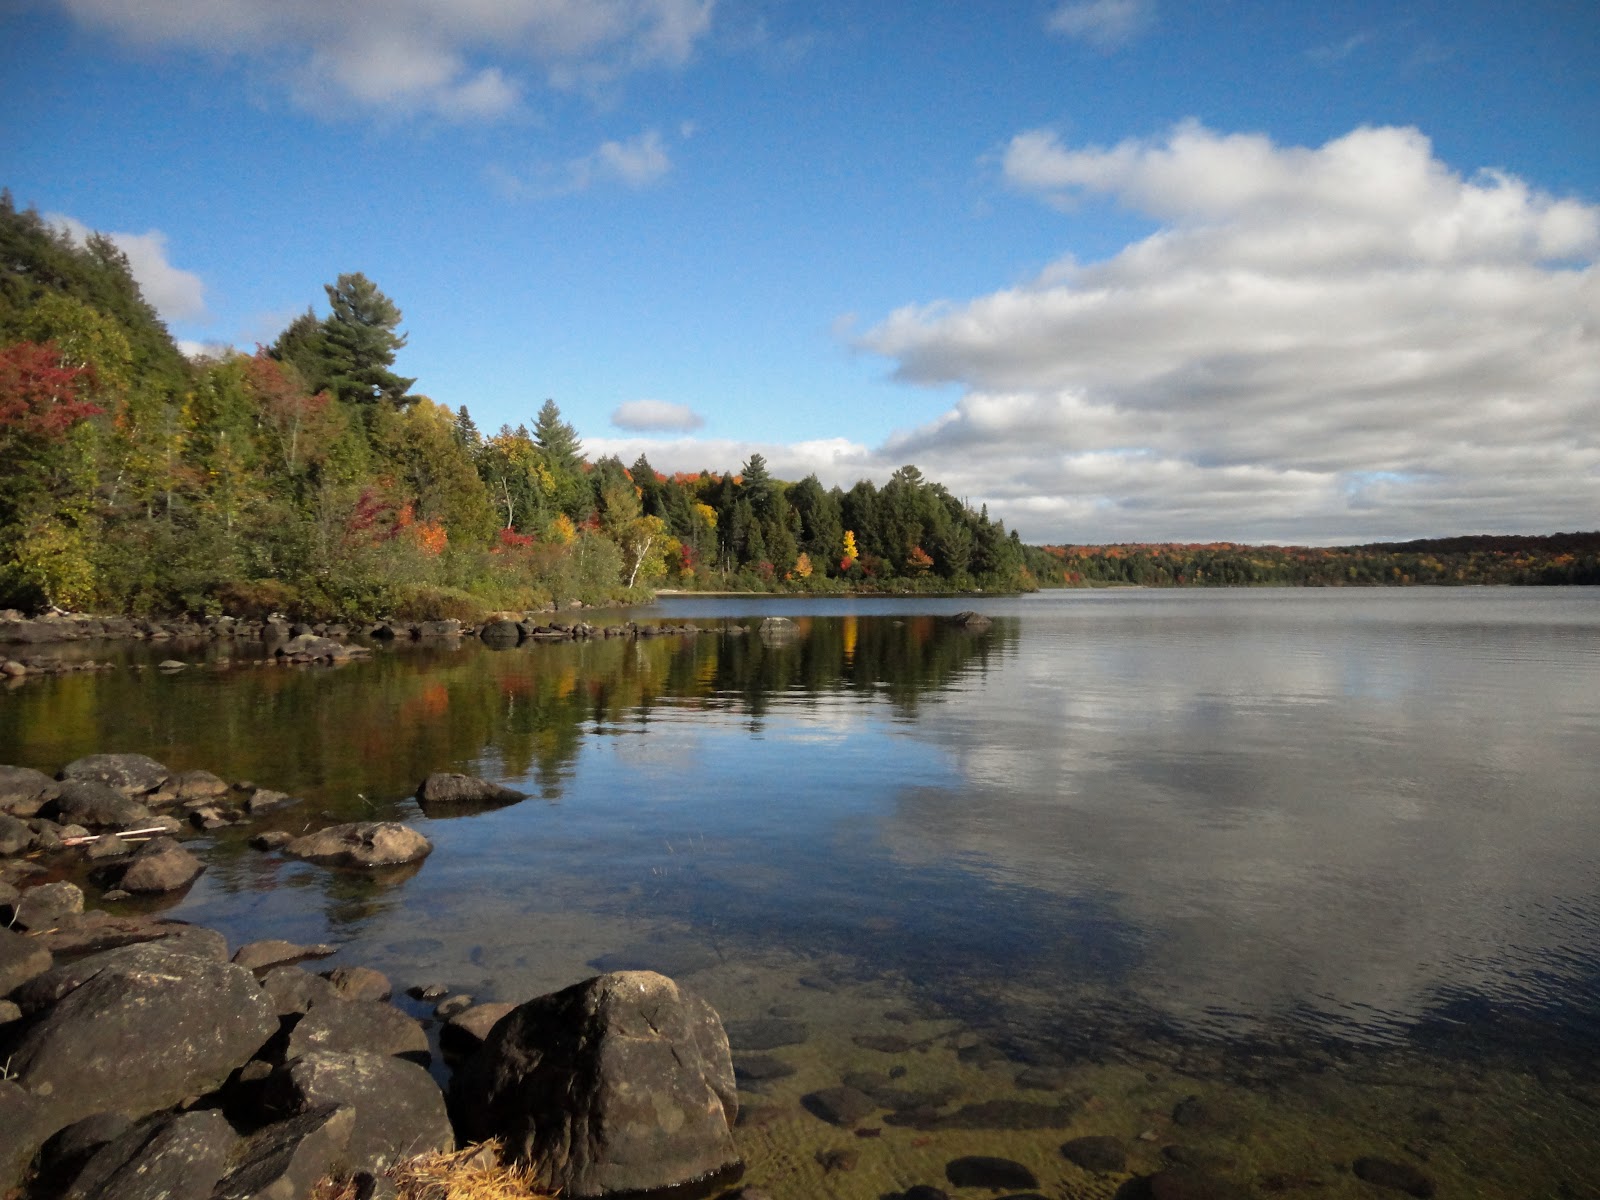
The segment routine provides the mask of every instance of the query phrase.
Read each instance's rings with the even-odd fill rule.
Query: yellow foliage
[[[843,551],[843,557],[849,559],[855,559],[859,557],[857,546],[854,533],[850,530],[846,530],[844,534]]]
[[[704,503],[695,503],[693,507],[694,511],[705,523],[708,529],[715,530],[717,526],[717,514],[711,506]]]
[[[808,554],[802,551],[796,559],[793,574],[801,579],[808,578],[812,574],[813,568]]]
[[[558,514],[549,524],[547,531],[547,540],[553,543],[563,545],[570,545],[576,540],[577,532],[572,520],[565,514]]]

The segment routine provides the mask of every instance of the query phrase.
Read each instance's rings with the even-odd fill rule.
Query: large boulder
[[[12,766],[0,766],[0,812],[19,818],[34,817],[44,805],[59,794],[59,784],[42,772],[28,768]]]
[[[355,1110],[348,1105],[326,1104],[257,1131],[234,1156],[234,1165],[217,1186],[215,1200],[290,1200],[313,1195],[316,1182],[332,1174],[345,1153],[355,1126]]]
[[[430,1058],[427,1036],[419,1022],[385,1001],[324,998],[314,1002],[290,1033],[285,1057],[292,1060],[316,1051],[360,1051],[408,1058],[426,1065]]]
[[[957,627],[970,632],[981,632],[991,627],[992,619],[985,614],[970,610],[956,613],[951,619],[951,623]]]
[[[203,1110],[178,1114],[159,1114],[139,1123],[95,1152],[66,1193],[67,1200],[209,1200],[240,1140],[220,1111]]]
[[[486,623],[479,632],[480,639],[494,650],[515,647],[523,639],[523,628],[518,622],[510,619],[497,619]]]
[[[357,1113],[344,1158],[349,1168],[380,1171],[411,1155],[454,1149],[455,1138],[439,1087],[425,1068],[404,1059],[362,1052],[315,1051],[291,1062],[273,1081],[276,1103],[289,1112],[302,1113],[330,1104],[350,1105]]]
[[[148,842],[136,852],[119,882],[121,888],[133,894],[158,894],[178,890],[193,882],[205,869],[204,864],[172,838],[162,837]]]
[[[20,1181],[23,1174],[50,1131],[43,1128],[43,1119],[37,1100],[16,1083],[8,1079],[0,1079],[0,1195],[8,1194]]]
[[[94,782],[107,785],[127,796],[139,796],[158,790],[171,774],[166,767],[145,755],[137,754],[93,754],[74,760],[62,769],[59,777],[64,781]]]
[[[137,1118],[216,1088],[278,1031],[278,1017],[251,973],[240,967],[168,949],[155,943],[108,951],[72,965],[78,975],[94,970],[37,1019],[17,1041],[9,1069],[18,1082],[34,1096],[49,1117],[50,1132],[103,1109],[114,1096],[117,1108]],[[19,1003],[56,973],[48,972],[19,991]]]
[[[396,822],[364,822],[333,826],[289,842],[282,848],[286,854],[331,865],[368,868],[398,865],[418,861],[431,853],[432,843],[417,831]]]
[[[295,661],[341,661],[366,653],[363,648],[306,632],[298,635],[276,648],[275,653],[277,657]]]
[[[418,788],[417,798],[425,814],[431,817],[449,814],[453,811],[485,808],[514,803],[527,798],[527,793],[508,788],[483,779],[459,773],[435,772],[428,776]]]
[[[762,620],[759,627],[759,636],[765,644],[782,644],[798,638],[800,634],[799,626],[792,620],[786,617],[769,617]]]
[[[450,1091],[459,1128],[467,1140],[501,1138],[508,1152],[529,1165],[539,1185],[565,1196],[584,1197],[671,1187],[741,1166],[730,1130],[737,1115],[737,1096],[728,1042],[717,1014],[706,1002],[655,972],[628,971],[602,975],[520,1005],[494,1026],[481,1049],[457,1072]]]
[[[91,828],[131,829],[145,826],[152,818],[151,810],[144,804],[103,781],[67,779],[61,783],[59,795],[45,807],[45,814],[62,824],[76,824]]]
[[[67,918],[83,913],[84,899],[82,890],[70,881],[60,880],[24,889],[15,903],[11,923],[13,927],[37,933],[48,929]]]

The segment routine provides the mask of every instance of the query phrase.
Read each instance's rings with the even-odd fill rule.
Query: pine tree
[[[395,331],[402,318],[399,308],[362,273],[342,274],[335,284],[325,285],[331,308],[330,316],[322,323],[322,354],[328,374],[326,385],[340,400],[359,402],[384,402],[403,408],[415,399],[407,394],[415,379],[398,376],[389,370],[399,349],[405,346],[407,338]]]

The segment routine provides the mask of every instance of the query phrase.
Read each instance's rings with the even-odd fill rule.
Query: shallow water
[[[1179,1145],[1252,1194],[1378,1195],[1348,1169],[1363,1154],[1416,1165],[1448,1196],[1592,1196],[1600,1102],[1600,589],[1465,589],[1444,591],[1075,592],[981,601],[674,599],[622,619],[696,621],[713,633],[580,644],[379,648],[372,660],[337,668],[216,667],[221,647],[136,647],[120,671],[32,680],[0,696],[0,760],[49,769],[94,750],[133,750],[307,797],[281,824],[398,815],[435,840],[435,854],[404,878],[362,879],[261,855],[224,836],[208,847],[209,871],[172,911],[245,940],[266,936],[338,942],[340,961],[378,966],[402,986],[436,979],[483,999],[519,1000],[613,966],[655,966],[703,993],[732,1024],[775,1015],[804,1025],[805,1041],[763,1052],[796,1073],[750,1087],[740,1137],[753,1181],[778,1196],[873,1196],[944,1179],[944,1163],[962,1154],[1002,1155],[1030,1167],[1048,1196],[1111,1196],[1128,1175],[1085,1173],[1058,1152],[1066,1138],[1107,1132],[1128,1142],[1130,1171],[1156,1170]],[[518,806],[456,819],[423,819],[409,797],[426,772],[479,773],[535,794]],[[902,1097],[844,1130],[819,1119],[802,1099],[852,1074],[943,1101],[920,1115]],[[768,614],[794,616],[802,636],[782,646],[732,631]],[[971,606],[995,616],[987,633],[963,633],[944,618]],[[213,665],[169,676],[130,668],[169,656]]]

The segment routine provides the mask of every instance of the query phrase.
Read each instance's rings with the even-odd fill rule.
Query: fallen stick
[[[71,847],[93,843],[105,836],[114,836],[124,840],[132,840],[138,838],[147,838],[169,832],[165,827],[153,827],[144,829],[121,831],[105,834],[85,835],[63,839],[60,844],[66,847]]]

